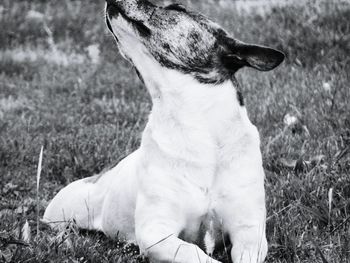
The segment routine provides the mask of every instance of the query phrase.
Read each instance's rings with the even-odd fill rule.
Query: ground
[[[104,25],[102,1],[3,0],[0,6],[0,255],[0,262],[141,262],[146,261],[136,248],[105,237],[101,234],[80,232],[72,225],[68,233],[54,233],[42,223],[37,224],[37,209],[41,217],[48,202],[58,190],[71,181],[98,173],[116,163],[137,148],[151,106],[149,96],[130,65],[122,59]],[[318,0],[294,5],[272,7],[262,12],[251,7],[249,12],[222,1],[187,1],[190,6],[205,13],[222,25],[237,38],[248,42],[268,45],[283,50],[287,56],[286,62],[272,73],[259,73],[247,68],[238,73],[251,120],[259,129],[262,141],[261,147],[266,174],[267,208],[267,233],[269,244],[268,262],[350,262],[350,33],[350,3],[346,1],[334,1]],[[43,145],[44,149],[38,198],[36,198],[37,169],[40,150]],[[226,262],[225,253],[217,255]]]

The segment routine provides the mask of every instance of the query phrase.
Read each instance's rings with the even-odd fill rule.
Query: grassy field
[[[42,214],[48,202],[58,190],[73,180],[95,174],[113,165],[137,148],[151,106],[148,94],[131,67],[120,56],[104,25],[103,16],[103,1],[61,1],[27,0],[19,1],[3,0],[0,5],[0,219],[0,262],[146,262],[136,248],[105,238],[102,234],[81,232],[72,227],[68,234],[54,234],[41,223],[37,232],[36,210],[38,206]],[[249,42],[270,45],[286,52],[287,58],[283,65],[271,73],[258,73],[252,70],[242,70],[239,74],[251,119],[261,133],[266,182],[268,215],[267,232],[269,243],[268,262],[280,263],[303,262],[350,262],[350,3],[346,1],[332,1],[320,0],[304,5],[273,8],[264,14],[254,12],[247,14],[206,1],[191,1],[190,6],[200,10],[220,23],[237,38]],[[44,145],[44,151],[39,196],[40,202],[36,202],[36,172],[40,149]],[[225,253],[220,256],[226,262]]]

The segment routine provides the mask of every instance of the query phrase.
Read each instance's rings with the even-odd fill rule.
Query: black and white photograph
[[[0,8],[0,263],[34,263],[38,262],[97,263],[101,262],[132,263],[350,263],[350,0],[7,0],[1,0]]]

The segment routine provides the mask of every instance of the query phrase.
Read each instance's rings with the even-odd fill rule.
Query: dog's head
[[[242,67],[247,66],[263,71],[271,70],[280,64],[284,58],[284,53],[271,48],[255,45],[246,44],[231,37],[219,26],[200,14],[186,10],[183,6],[174,4],[166,7],[158,7],[146,0],[107,0],[106,19],[109,30],[113,33],[123,54],[134,63],[137,69],[143,74],[142,63],[139,58],[141,53],[155,61],[164,68],[177,70],[185,74],[190,74],[201,83],[220,83],[232,77],[235,72]]]

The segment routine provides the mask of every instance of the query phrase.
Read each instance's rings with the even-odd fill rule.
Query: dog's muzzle
[[[121,1],[110,0],[106,0],[107,5],[106,6],[106,24],[110,31],[114,34],[113,29],[111,25],[110,20],[117,17],[120,15],[127,21],[132,24],[138,33],[143,37],[147,37],[151,35],[151,30],[145,25],[145,21],[148,21],[154,12],[155,6],[151,5],[147,5],[139,10],[136,10],[132,7],[131,10],[126,10],[126,6],[123,6]]]

